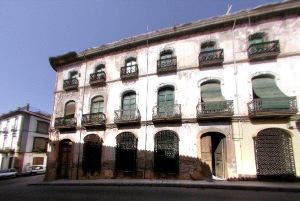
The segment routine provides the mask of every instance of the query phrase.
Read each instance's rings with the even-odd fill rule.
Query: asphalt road
[[[163,201],[208,201],[220,201],[224,200],[228,201],[239,200],[243,201],[247,200],[252,201],[300,201],[300,192],[298,193],[252,191],[230,190],[223,190],[188,188],[153,187],[118,187],[88,186],[29,186],[27,184],[42,181],[43,175],[37,176],[20,177],[12,179],[0,180],[0,201],[13,201],[17,200],[24,201],[80,201],[93,201],[97,200],[102,201]]]

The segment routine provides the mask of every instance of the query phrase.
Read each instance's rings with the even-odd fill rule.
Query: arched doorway
[[[96,172],[100,172],[101,168],[101,153],[102,149],[100,137],[94,134],[89,134],[91,135],[88,135],[84,138],[83,155],[82,170],[83,168],[84,174],[89,173],[93,174]]]
[[[63,139],[65,140],[60,141],[59,148],[59,160],[58,177],[61,178],[69,178],[69,171],[72,165],[72,148],[73,144],[71,140],[67,139]]]
[[[225,139],[227,138],[223,134],[215,132],[208,132],[210,133],[206,133],[201,136],[201,158],[202,162],[207,164],[210,168],[211,169],[211,173],[216,176],[221,178],[225,178],[226,176],[226,144]]]
[[[162,131],[158,132],[155,136],[155,140],[154,161],[154,166],[155,172],[168,173],[178,173],[179,169],[179,139],[176,133],[172,131],[166,130],[167,131]]]
[[[256,138],[254,138],[256,159],[257,175],[259,177],[295,177],[295,167],[293,151],[292,144],[292,140],[290,136],[287,132],[282,129],[274,128],[269,128],[263,130],[258,133]]]
[[[132,172],[136,171],[136,167],[137,147],[137,139],[134,135],[134,134],[129,132],[125,132],[120,134],[116,137],[117,144],[116,151],[116,170],[118,170],[128,172]]]

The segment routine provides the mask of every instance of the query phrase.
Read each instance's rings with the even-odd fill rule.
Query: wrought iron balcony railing
[[[120,76],[122,80],[131,79],[137,78],[138,77],[138,73],[139,69],[138,70],[138,66],[136,63],[136,65],[121,67]]]
[[[104,113],[100,112],[99,113],[95,113],[85,114],[82,116],[82,126],[88,127],[91,126],[104,126],[105,124],[106,119],[106,115]]]
[[[259,43],[251,44],[248,49],[248,56],[250,61],[266,59],[272,58],[276,58],[279,55],[280,51],[280,45],[278,40],[274,40],[276,41],[271,41]]]
[[[75,128],[77,124],[77,121],[75,117],[71,117],[65,116],[67,117],[63,117],[55,118],[55,122],[54,127],[59,129],[60,128]]]
[[[119,125],[124,124],[130,124],[139,123],[141,119],[140,113],[138,109],[130,109],[124,110],[126,109],[121,109],[119,110],[115,110],[115,115],[114,120],[115,124]]]
[[[76,78],[70,78],[72,79],[68,79],[64,80],[63,85],[63,89],[67,91],[70,90],[74,90],[78,89],[78,79]]]
[[[181,115],[182,117],[181,110],[181,105],[179,104],[175,104],[173,105],[166,105],[158,106],[158,105],[153,107],[152,120],[154,122],[175,121],[177,121],[181,120]]]
[[[176,72],[177,70],[177,57],[170,57],[172,58],[161,59],[157,61],[157,73],[163,73]]]
[[[198,119],[217,118],[224,118],[231,117],[233,114],[234,113],[233,102],[232,100],[228,100],[224,101],[206,102],[199,102],[196,108],[197,112],[197,117]]]
[[[202,66],[208,66],[222,64],[224,60],[224,56],[223,49],[214,49],[216,50],[202,51],[200,52],[199,57],[199,65]]]
[[[296,97],[284,97],[282,98],[274,98],[254,99],[248,103],[248,108],[249,116],[252,117],[276,116],[289,116],[298,112],[297,107],[297,101]]]
[[[90,79],[89,81],[90,85],[94,86],[99,85],[105,85],[106,81],[106,76],[105,72],[98,72],[90,74]]]

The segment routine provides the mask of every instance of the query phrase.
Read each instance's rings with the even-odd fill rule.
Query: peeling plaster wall
[[[145,150],[146,132],[147,134],[146,150],[153,151],[154,147],[154,134],[161,130],[174,130],[179,136],[180,140],[179,144],[180,155],[201,158],[199,150],[199,134],[215,127],[226,136],[228,153],[227,166],[227,176],[232,177],[240,175],[255,175],[256,171],[253,140],[253,136],[257,130],[270,127],[286,128],[286,122],[271,121],[267,123],[246,121],[235,121],[226,125],[219,124],[213,120],[208,124],[186,123],[179,125],[170,125],[166,127],[156,127],[151,124],[146,128],[144,124],[139,128],[127,128],[119,129],[114,126],[114,111],[120,109],[122,93],[129,90],[134,90],[137,95],[137,106],[141,114],[141,122],[152,121],[152,109],[157,103],[157,92],[160,86],[173,85],[175,89],[175,104],[181,104],[182,119],[196,119],[196,106],[201,96],[200,87],[202,82],[211,78],[220,80],[223,96],[228,100],[234,100],[234,117],[248,116],[247,103],[253,99],[251,79],[254,75],[269,73],[274,75],[279,88],[288,96],[297,96],[299,111],[300,91],[300,84],[298,80],[300,76],[299,62],[300,58],[300,48],[299,44],[300,38],[300,19],[297,15],[281,18],[275,18],[262,22],[239,25],[217,31],[201,33],[167,41],[162,43],[151,44],[147,47],[143,46],[135,49],[102,56],[92,60],[67,66],[58,71],[57,88],[55,94],[54,117],[62,117],[64,113],[64,104],[71,99],[76,101],[76,110],[77,126],[80,127],[82,114],[89,113],[91,100],[94,96],[103,95],[105,102],[104,111],[106,115],[108,128],[104,131],[89,132],[78,129],[74,134],[59,134],[59,140],[67,138],[76,143],[83,143],[84,136],[91,133],[96,133],[101,137],[104,146],[115,147],[117,135],[122,132],[133,132],[138,138],[138,150]],[[267,33],[268,40],[280,40],[280,54],[276,60],[271,60],[249,63],[247,54],[248,42],[248,36],[259,31],[263,31]],[[224,61],[223,66],[205,67],[198,69],[198,58],[201,43],[208,40],[216,40],[218,48],[224,48]],[[156,70],[160,52],[167,49],[172,49],[177,57],[177,73],[157,75]],[[136,80],[120,81],[120,68],[124,66],[125,58],[136,57],[140,76]],[[89,87],[89,76],[98,64],[105,64],[107,86],[95,88]],[[68,73],[76,69],[79,73],[79,87],[78,92],[66,92],[62,91],[63,80],[68,78]],[[294,134],[293,141],[297,175],[300,176],[300,163],[298,159],[300,155],[299,142],[299,130],[294,129],[290,132]],[[104,153],[102,162],[106,160],[114,160],[114,152]],[[73,160],[76,165],[78,155],[75,154]],[[55,122],[51,122],[52,128]]]

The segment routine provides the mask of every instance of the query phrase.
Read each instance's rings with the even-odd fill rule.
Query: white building
[[[48,131],[50,119],[50,116],[40,112],[27,105],[28,106],[23,107],[0,116],[0,167],[2,171],[7,169],[14,168],[20,173],[26,173],[32,165],[46,165],[47,158],[46,154],[47,150],[48,136]]]
[[[213,174],[221,178],[246,177],[291,177],[300,176],[300,148],[298,104],[300,97],[299,70],[298,66],[300,59],[300,1],[288,1],[282,3],[272,4],[254,9],[186,24],[141,35],[77,53],[73,52],[50,58],[51,65],[57,73],[54,108],[51,125],[47,179],[66,178],[114,178],[118,177],[199,179]]]

